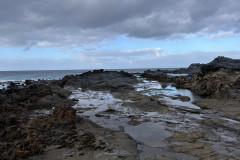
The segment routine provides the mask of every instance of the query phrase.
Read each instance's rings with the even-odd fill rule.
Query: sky
[[[219,55],[236,59],[240,59],[240,0],[84,0],[0,0],[0,70],[52,70],[85,69],[97,69],[101,68],[108,69],[145,68],[168,68],[187,67],[192,63],[208,63]]]

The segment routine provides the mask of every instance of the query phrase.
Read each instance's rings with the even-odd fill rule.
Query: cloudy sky
[[[161,68],[186,67],[193,62],[205,63],[211,61],[215,57],[220,55],[240,59],[240,0],[0,0],[0,70],[33,70],[56,69],[82,69],[105,68],[111,69],[120,68]]]

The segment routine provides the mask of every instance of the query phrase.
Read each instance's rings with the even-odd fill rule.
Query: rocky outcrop
[[[52,158],[56,156],[60,159],[64,159],[69,156],[72,157],[76,157],[79,159],[88,159],[89,155],[88,152],[95,160],[101,154],[102,159],[124,156],[127,159],[136,159],[137,157],[136,144],[134,140],[125,133],[105,129],[84,118],[76,116],[76,110],[70,107],[58,107],[53,110],[51,114],[40,117],[36,117],[28,122],[7,127],[1,135],[0,142],[0,155],[1,159],[19,159],[33,156],[37,159],[45,159]],[[73,150],[67,155],[57,153],[60,152],[64,153],[69,150]],[[53,151],[55,155],[52,154]]]
[[[219,70],[208,70],[208,72],[200,73],[194,73],[190,82],[183,85],[183,87],[188,88],[192,90],[198,94],[202,96],[210,98],[227,99],[236,99],[240,98],[240,89],[238,85],[240,77],[240,69],[219,68],[217,69]]]
[[[212,61],[206,64],[195,63],[191,64],[188,68],[182,68],[174,70],[157,70],[157,72],[160,72],[165,74],[169,73],[176,74],[187,74],[192,75],[192,73],[197,72],[204,72],[208,70],[208,69],[213,70],[213,68],[231,68],[235,69],[240,68],[240,59],[233,59],[221,56],[217,57]]]
[[[9,126],[5,128],[1,135],[1,140],[0,149],[1,147],[0,157],[4,159],[26,158],[28,156],[39,154],[43,153],[44,148],[48,145],[52,145],[57,144],[67,146],[65,145],[71,146],[74,141],[66,141],[64,136],[76,134],[72,129],[76,121],[76,111],[70,107],[59,107],[54,110],[52,114],[45,116],[41,117],[37,117],[28,122],[23,123]]]
[[[166,75],[168,74],[163,73],[160,71],[152,71],[148,70],[146,71],[140,75],[148,80],[155,80],[161,82],[163,83],[161,84],[168,83],[174,83],[175,86],[179,88],[182,88],[185,84],[190,82],[190,78],[186,76],[177,76],[173,77]]]
[[[159,70],[155,71],[148,70],[146,71],[145,72],[141,74],[141,76],[149,80],[156,80],[160,82],[169,82],[169,83],[173,82],[173,78],[164,73],[161,73],[163,72]]]
[[[240,109],[239,105],[240,103],[240,99],[200,99],[193,102],[197,105],[204,109],[212,109],[221,111],[225,116],[230,118],[233,119],[240,121]]]
[[[212,61],[205,65],[203,66],[206,67],[216,67],[231,68],[240,68],[240,59],[233,59],[221,56],[220,56],[216,58]]]
[[[194,132],[190,133],[180,132],[175,131],[175,133],[174,131],[171,137],[176,141],[183,142],[193,143],[197,141],[197,140],[202,138],[204,137],[204,133],[202,132]]]
[[[192,155],[193,156],[200,157],[200,159],[215,159],[214,157],[216,154],[211,148],[209,144],[200,142],[194,142],[196,143],[192,143],[188,145],[172,145],[171,148],[174,152],[180,152]]]
[[[94,159],[112,159],[115,157],[122,157],[125,159],[137,159],[136,143],[131,137],[124,133],[103,128],[84,118],[76,116],[76,110],[70,107],[76,103],[76,100],[69,99],[70,91],[65,89],[66,86],[75,87],[82,87],[82,89],[98,89],[114,91],[133,89],[132,84],[137,82],[136,78],[129,74],[124,72],[105,72],[102,70],[97,70],[92,72],[88,72],[81,75],[71,76],[67,76],[61,80],[46,81],[42,80],[36,81],[26,81],[24,85],[20,85],[13,82],[9,83],[8,87],[0,90],[0,159],[24,159],[33,156],[37,159],[52,159],[53,156],[57,159],[64,159],[68,156],[87,160],[90,156]],[[39,110],[47,110],[48,112],[40,116],[35,113]],[[71,153],[64,154],[66,151]],[[106,111],[111,113],[111,110]]]
[[[201,96],[210,98],[227,99],[240,99],[240,60],[234,60],[229,58],[221,57],[217,57],[211,62],[207,64],[193,64],[188,67],[191,68],[200,68],[199,72],[193,72],[191,78],[187,76],[180,76],[172,77],[165,74],[160,71],[147,71],[142,74],[142,76],[148,79],[152,80],[156,80],[162,82],[174,83],[175,86],[179,88],[186,88],[191,90]]]
[[[60,86],[71,86],[79,88],[81,88],[84,90],[88,89],[97,90],[106,90],[114,92],[119,91],[127,90],[130,89],[134,89],[132,85],[138,82],[138,81],[135,76],[132,75],[126,72],[121,71],[121,72],[110,71],[98,70],[94,70],[93,72],[89,71],[80,75],[76,75],[66,76],[60,81]]]
[[[13,83],[7,88],[9,89],[4,89],[0,90],[0,127],[0,132],[4,128],[13,125],[17,125],[21,123],[25,122],[31,118],[31,114],[36,110],[42,110],[46,109],[50,110],[54,107],[57,107],[66,105],[70,105],[70,106],[76,103],[68,98],[71,92],[60,87],[50,84],[44,84],[39,82],[38,84],[34,84],[23,86],[25,87],[18,86]]]

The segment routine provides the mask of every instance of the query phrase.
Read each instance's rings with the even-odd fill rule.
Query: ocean
[[[58,79],[62,78],[67,75],[72,75],[81,74],[88,71],[92,71],[90,70],[44,70],[40,71],[0,71],[0,82],[12,81],[16,81],[33,80],[43,79],[48,80]],[[120,71],[122,70],[126,72],[133,73],[142,73],[146,70],[149,70],[149,68],[144,68],[146,69],[107,69],[104,71]],[[159,68],[150,68],[150,70],[156,70]],[[172,68],[165,68],[163,69],[174,70],[173,68]]]

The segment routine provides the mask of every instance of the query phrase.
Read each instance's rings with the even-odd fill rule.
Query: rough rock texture
[[[198,94],[205,97],[223,99],[221,98],[230,99],[236,99],[240,98],[240,89],[239,85],[240,77],[240,69],[239,69],[217,68],[219,69],[209,70],[208,72],[202,73],[194,73],[190,82],[183,85],[183,87],[188,88],[192,90]]]
[[[145,72],[141,74],[141,76],[149,80],[155,80],[161,82],[169,82],[169,83],[173,82],[173,78],[164,73],[163,74],[161,70],[154,71],[148,70],[147,71],[143,71]]]
[[[76,110],[70,107],[57,107],[51,114],[44,116],[35,118],[26,123],[15,125],[5,128],[4,132],[1,134],[0,153],[1,159],[7,159],[26,158],[30,156],[37,155],[38,158],[43,159],[56,157],[53,153],[58,154],[58,150],[64,152],[70,149],[74,150],[71,156],[81,158],[91,155],[95,159],[113,158],[114,157],[123,156],[127,159],[137,159],[136,145],[135,141],[125,133],[112,131],[101,127],[85,119],[76,116]],[[64,154],[59,157],[59,159],[64,159],[69,156]],[[97,158],[95,157],[101,155],[101,157]]]
[[[163,105],[159,99],[158,101],[159,96],[152,96],[150,97],[146,95],[141,94],[135,91],[131,91],[125,94],[118,93],[114,95],[117,98],[119,98],[123,100],[130,100],[123,103],[123,106],[130,106],[136,108],[142,109],[143,110],[154,111],[158,111],[162,113],[169,109],[167,107],[164,103]]]
[[[231,68],[240,68],[240,59],[233,59],[221,56],[218,57],[214,59],[214,60],[200,68],[206,67],[211,68],[211,67],[215,67],[216,69],[216,67]]]
[[[236,120],[240,121],[240,99],[219,99],[200,99],[193,102],[197,105],[204,109],[213,109],[218,110],[224,113],[225,116]]]
[[[134,89],[133,88],[132,84],[134,84],[138,82],[138,81],[135,76],[132,75],[126,72],[121,71],[121,72],[108,71],[98,70],[94,70],[93,72],[89,71],[80,75],[76,75],[66,76],[60,81],[60,85],[63,86],[73,86],[78,88],[82,88],[84,90],[88,89],[97,90],[106,90],[114,92],[118,91],[122,91],[130,89]]]
[[[65,137],[75,134],[75,131],[70,129],[74,128],[76,120],[76,111],[70,107],[59,107],[54,110],[52,114],[45,116],[41,117],[37,117],[33,119],[26,123],[22,123],[17,125],[8,126],[1,135],[1,147],[0,158],[5,159],[24,158],[28,156],[39,154],[43,153],[43,151],[46,145],[50,145],[57,144],[67,146],[65,145],[71,146],[74,141],[66,141]]]
[[[63,105],[70,102],[67,99],[71,92],[60,87],[48,84],[44,84],[40,83],[38,84],[28,85],[24,87],[20,87],[13,85],[9,85],[11,86],[7,89],[0,90],[0,98],[1,108],[0,108],[2,112],[12,111],[15,110],[15,111],[20,110],[20,111],[39,108],[38,109],[49,107],[47,108],[49,108]]]
[[[182,68],[174,70],[159,70],[157,71],[163,73],[182,74],[188,74],[190,75],[195,72],[201,72],[203,70],[210,68],[236,68],[240,68],[240,59],[233,59],[221,56],[217,57],[212,61],[206,64],[195,63],[191,64],[188,68]]]
[[[170,98],[174,100],[179,100],[185,102],[186,102],[190,101],[190,97],[186,96],[183,96],[179,94],[175,96],[167,96]]]
[[[61,80],[47,81],[26,81],[24,86],[13,83],[9,83],[8,88],[0,90],[0,159],[25,159],[30,157],[34,159],[52,159],[53,156],[57,159],[114,159],[137,159],[136,143],[131,137],[124,133],[103,128],[84,118],[76,116],[76,110],[70,107],[76,103],[76,100],[68,98],[71,93],[69,90],[64,89],[64,86],[70,85],[74,87],[83,87],[82,89],[98,89],[114,91],[132,89],[132,84],[137,82],[136,78],[125,72],[104,72],[100,69],[99,71],[89,72],[82,75],[74,76],[67,76]],[[48,111],[48,116],[46,112],[40,116],[36,111]],[[113,112],[111,109],[105,112]]]
[[[191,82],[190,81],[190,78],[186,76],[179,76],[173,77],[169,76],[161,71],[152,71],[148,70],[146,71],[142,74],[140,75],[143,77],[149,80],[154,80],[165,83],[174,83],[175,86],[180,88],[187,83]],[[163,87],[164,89],[164,86]]]
[[[203,138],[204,137],[204,133],[202,132],[194,132],[190,133],[180,132],[173,132],[172,136],[171,136],[174,140],[182,142],[187,142],[191,143],[195,142],[199,139]]]
[[[198,72],[194,72],[191,77],[183,76],[171,77],[161,71],[146,71],[141,75],[144,77],[151,80],[156,80],[162,82],[174,83],[175,86],[179,88],[186,88],[191,90],[201,96],[209,98],[228,99],[240,99],[240,60],[235,60],[228,58],[222,57],[218,57],[208,64],[200,65],[202,69]]]
[[[74,101],[67,99],[71,92],[60,87],[50,84],[46,84],[39,82],[40,83],[23,86],[25,87],[18,86],[13,83],[7,88],[9,89],[4,89],[0,90],[0,133],[6,127],[13,125],[17,125],[27,121],[32,115],[30,114],[37,110],[52,109],[53,107],[57,107],[67,105],[74,105],[75,103]]]
[[[178,145],[173,145],[170,147],[173,151],[178,152],[187,153],[185,154],[190,154],[190,155],[198,157],[202,159],[216,159],[213,157],[217,154],[209,147],[209,144],[200,142],[194,142],[196,143],[192,143],[188,145],[182,145],[184,146]]]

